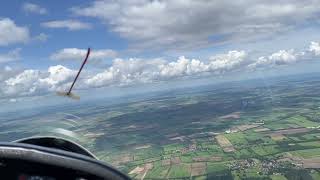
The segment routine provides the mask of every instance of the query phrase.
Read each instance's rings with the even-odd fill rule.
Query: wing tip
[[[68,97],[72,99],[79,100],[80,100],[80,96],[77,95],[72,93],[64,92],[59,92],[59,91],[55,93],[59,96]]]

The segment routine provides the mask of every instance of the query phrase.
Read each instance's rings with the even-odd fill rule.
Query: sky
[[[3,0],[0,9],[0,100],[7,100],[13,102],[18,98],[42,96],[59,91],[66,91],[70,85],[86,53],[88,47],[92,48],[92,52],[83,72],[75,87],[75,91],[109,87],[136,86],[161,82],[166,83],[182,80],[191,84],[193,79],[226,77],[228,79],[260,75],[271,71],[277,74],[296,73],[315,71],[320,67],[319,59],[320,55],[320,0],[239,0],[235,1],[217,0],[213,1],[203,0],[196,1],[188,0],[133,0],[129,1],[121,0],[105,0],[87,1],[83,0],[51,1],[47,0],[31,1]]]

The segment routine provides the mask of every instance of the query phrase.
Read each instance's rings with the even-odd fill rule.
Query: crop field
[[[238,82],[232,82],[218,86],[209,85],[199,88],[172,91],[163,93],[140,95],[143,97],[127,97],[132,101],[123,101],[107,106],[105,101],[93,102],[90,106],[86,105],[75,108],[57,109],[56,112],[40,114],[36,116],[23,117],[26,122],[23,126],[19,125],[20,119],[15,116],[2,116],[10,119],[0,125],[1,134],[0,140],[9,141],[28,136],[41,135],[46,134],[63,137],[78,142],[91,151],[100,159],[116,167],[134,179],[269,179],[274,180],[297,179],[320,179],[320,77],[271,79],[267,81],[270,85],[268,90],[260,81]],[[46,125],[42,128],[38,128],[42,124]]]
[[[236,150],[234,149],[232,144],[231,143],[226,137],[222,135],[218,135],[217,137],[216,135],[216,139],[218,143],[225,152],[232,152]]]
[[[299,115],[298,116],[294,116],[287,119],[285,120],[289,123],[292,123],[297,125],[301,127],[316,127],[320,125],[320,123],[315,122],[308,120],[306,119],[308,118]]]
[[[273,180],[287,180],[287,178],[285,176],[281,175],[272,175],[269,177]]]
[[[289,152],[293,155],[299,157],[305,158],[320,157],[320,148],[314,148],[310,149],[306,149]]]
[[[285,136],[281,134],[275,133],[277,134],[271,134],[270,136],[272,140],[277,141],[281,141],[287,138],[285,137],[287,136]]]
[[[177,178],[190,177],[191,173],[191,169],[190,165],[184,164],[178,164],[180,165],[171,166],[170,171],[168,175],[169,178]]]

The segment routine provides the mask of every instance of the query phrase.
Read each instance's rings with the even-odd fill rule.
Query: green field
[[[316,171],[313,171],[310,173],[313,179],[315,180],[320,179],[320,172]]]
[[[243,133],[239,132],[237,133],[225,134],[225,137],[234,145],[239,146],[247,144],[248,142],[245,135]]]
[[[226,170],[227,172],[229,168],[228,167],[229,162],[221,162],[219,163],[207,163],[207,172],[210,173],[222,174],[226,172]]]
[[[171,166],[168,176],[170,178],[177,178],[190,177],[191,173],[190,172],[190,167],[189,165],[181,164],[179,165]]]
[[[301,127],[316,127],[320,125],[320,123],[314,122],[306,119],[305,117],[297,115],[298,116],[289,117],[291,118],[286,119],[287,122],[296,124]]]
[[[311,149],[301,150],[289,152],[293,155],[300,157],[306,158],[319,157],[320,155],[320,148],[314,148],[316,149]]]
[[[166,175],[167,175],[170,168],[169,166],[158,166],[154,167],[151,171],[150,170],[146,176],[146,178],[159,177],[166,177]]]
[[[107,105],[104,101],[82,106],[58,109],[53,113],[40,113],[35,116],[22,116],[27,123],[21,124],[19,114],[12,114],[5,117],[7,122],[0,126],[1,133],[0,140],[5,141],[10,141],[27,136],[44,135],[48,130],[51,135],[58,135],[75,141],[83,145],[95,154],[102,160],[116,167],[125,173],[133,172],[129,175],[140,180],[146,171],[145,179],[270,179],[274,180],[297,179],[304,177],[311,179],[320,179],[319,168],[307,169],[300,167],[296,159],[311,158],[320,158],[320,86],[320,77],[307,79],[274,79],[269,82],[272,93],[259,81],[252,81],[245,86],[239,82],[231,82],[222,86],[206,86],[201,89],[186,89],[182,92],[177,90],[171,92],[140,95],[114,100],[113,104]],[[222,135],[227,139],[216,140]],[[44,120],[47,126],[40,127]]]
[[[251,148],[253,152],[254,152],[260,156],[263,156],[276,154],[280,152],[281,152],[278,146],[274,145],[266,146],[256,145],[258,146],[254,146]]]
[[[285,176],[281,175],[272,175],[269,177],[273,180],[287,180],[287,178]]]

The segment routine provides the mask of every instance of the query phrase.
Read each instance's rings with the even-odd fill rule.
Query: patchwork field
[[[216,139],[218,143],[224,151],[225,152],[232,152],[236,150],[234,149],[232,144],[231,143],[226,137],[222,135],[218,135],[217,137],[216,135]]]
[[[78,142],[90,150],[102,160],[113,165],[134,179],[270,179],[274,180],[297,179],[320,179],[320,78],[318,77],[298,78],[300,77],[270,79],[265,81],[232,82],[215,86],[205,86],[200,88],[179,90],[126,97],[111,105],[106,105],[106,101],[93,102],[73,108],[66,107],[54,110],[50,109],[41,114],[21,117],[17,114],[2,115],[8,119],[0,125],[0,140],[9,141],[28,136],[39,135],[51,135],[63,137]],[[28,123],[21,124],[21,119]],[[265,83],[270,84],[266,88]]]

